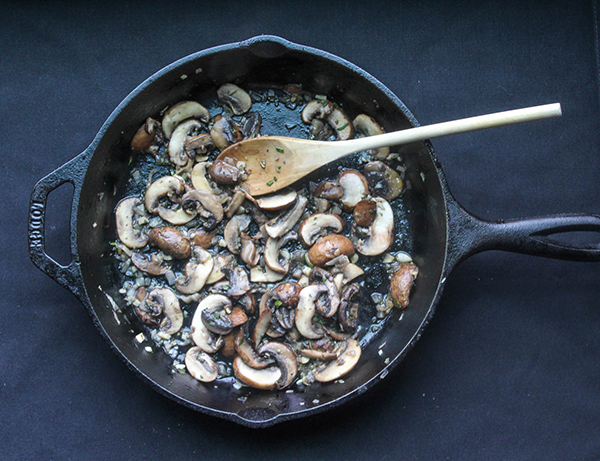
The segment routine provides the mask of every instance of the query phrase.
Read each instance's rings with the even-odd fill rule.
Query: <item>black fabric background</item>
[[[332,52],[364,68],[395,92],[423,124],[537,104],[562,102],[563,118],[434,140],[452,192],[467,209],[484,218],[496,219],[568,212],[600,213],[600,135],[597,1],[517,1],[493,2],[443,1],[213,2],[0,2],[0,176],[5,194],[1,204],[0,253],[4,266],[0,275],[0,459],[281,459],[526,460],[600,459],[600,264],[558,261],[497,252],[484,253],[470,258],[453,272],[431,324],[403,363],[367,394],[332,412],[262,430],[251,430],[183,408],[141,383],[110,350],[77,299],[35,268],[27,256],[27,209],[30,191],[37,180],[85,149],[109,114],[130,91],[151,74],[180,57],[208,47],[269,33]],[[62,189],[51,195],[48,229],[48,252],[64,262],[68,230],[68,195]],[[574,236],[587,243],[598,242],[598,234]]]

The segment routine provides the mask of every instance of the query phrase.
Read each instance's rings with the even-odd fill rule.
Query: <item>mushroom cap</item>
[[[353,210],[357,203],[369,196],[369,188],[368,183],[363,175],[359,172],[355,170],[346,170],[339,175],[338,182],[343,191],[343,195],[340,200],[344,208],[347,212]]]
[[[220,101],[230,107],[230,108],[235,115],[240,115],[251,109],[252,101],[248,93],[235,84],[227,83],[217,89],[217,94],[219,101]]]
[[[208,110],[203,106],[197,102],[193,101],[183,101],[169,108],[165,113],[162,120],[162,126],[163,132],[166,138],[169,139],[175,127],[183,121],[189,118],[195,118],[200,120],[205,123],[209,120],[210,116]]]
[[[330,181],[322,181],[315,189],[313,195],[316,197],[328,200],[340,200],[343,196],[343,190],[340,185],[336,182]]]
[[[135,231],[133,225],[134,219],[136,214],[134,209],[142,204],[141,198],[136,197],[129,197],[120,201],[115,210],[117,234],[123,244],[130,248],[141,248],[145,246],[148,240],[146,236],[140,232]]]
[[[414,280],[417,276],[419,271],[417,266],[411,262],[401,264],[399,268],[394,273],[390,281],[390,293],[396,307],[403,309],[408,306],[410,293]]]
[[[191,376],[200,381],[205,382],[212,382],[218,377],[218,368],[213,359],[205,352],[196,346],[189,349],[185,356],[185,364],[187,369]]]
[[[176,281],[175,286],[182,294],[191,294],[198,293],[205,285],[214,267],[214,260],[211,254],[201,247],[194,247],[193,251],[194,259],[189,261],[186,265],[184,269],[186,277],[185,281]]]
[[[183,233],[176,229],[171,227],[166,226],[164,227],[157,227],[152,229],[149,234],[148,239],[149,244],[156,246],[165,253],[170,255],[176,259],[186,259],[190,257],[191,253],[191,242],[185,237]]]
[[[376,195],[390,201],[398,197],[402,191],[403,183],[401,178],[397,171],[380,161],[373,161],[364,166],[364,174],[372,192]]]
[[[345,255],[349,257],[354,254],[354,245],[351,240],[344,236],[339,234],[329,234],[318,240],[308,251],[308,257],[311,263],[316,266],[323,266],[328,262],[341,255]]]
[[[217,340],[206,327],[202,319],[202,311],[207,308],[211,308],[220,305],[231,306],[231,301],[225,296],[217,294],[209,295],[200,302],[197,307],[191,322],[191,337],[193,342],[204,351],[208,353],[212,353],[217,352],[222,345],[222,338],[218,337]]]
[[[340,216],[330,213],[316,213],[304,219],[300,225],[298,232],[303,243],[307,248],[314,244],[318,237],[327,231],[335,233],[338,233],[342,231],[344,227],[344,222]]]
[[[356,117],[352,123],[359,137],[379,135],[385,133],[382,127],[371,117],[365,114],[361,114]],[[386,159],[390,152],[390,147],[383,147],[378,149],[377,149],[372,152],[375,157],[381,159]]]
[[[361,354],[361,348],[358,342],[354,339],[348,339],[342,343],[342,346],[336,360],[331,362],[316,370],[314,374],[315,379],[320,382],[329,382],[338,379],[350,371],[359,361]]]
[[[143,153],[148,152],[152,146],[156,146],[163,141],[162,129],[161,131],[159,122],[149,117],[148,117],[143,125],[138,130],[134,136],[131,143],[131,147],[134,152]]]
[[[281,372],[281,378],[277,381],[277,386],[280,390],[292,384],[296,377],[298,372],[297,360],[297,356],[290,347],[280,342],[271,341],[271,342],[266,343],[257,350],[260,355],[266,355],[274,359]]]
[[[266,368],[260,369],[253,368],[248,365],[238,355],[233,362],[233,368],[235,377],[240,381],[254,388],[267,390],[277,387],[278,383],[281,379],[282,375],[280,368],[277,366],[270,366]]]
[[[365,199],[357,203],[354,209],[353,216],[355,222],[358,226],[367,227],[371,225],[376,216],[377,204],[374,200],[370,199]]]
[[[208,172],[213,179],[219,184],[228,185],[233,185],[237,184],[241,181],[242,177],[241,172],[237,167],[223,160],[215,160],[209,168]]]
[[[389,248],[393,240],[393,236],[394,220],[392,208],[386,200],[380,197],[373,198],[377,204],[376,216],[369,229],[366,240],[358,239],[355,244],[357,251],[366,256],[373,256],[381,254]]]

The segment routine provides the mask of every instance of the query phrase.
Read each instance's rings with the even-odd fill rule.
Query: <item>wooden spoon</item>
[[[259,196],[277,191],[296,182],[308,174],[324,165],[357,152],[419,141],[442,136],[525,122],[558,116],[562,115],[560,103],[555,103],[473,117],[402,130],[369,137],[333,142],[308,140],[277,136],[267,136],[245,140],[230,146],[221,153],[217,159],[231,158],[236,163],[243,162],[248,175],[244,183],[251,196]]]

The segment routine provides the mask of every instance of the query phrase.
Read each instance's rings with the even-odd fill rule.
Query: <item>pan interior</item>
[[[101,131],[82,187],[77,218],[77,238],[78,254],[89,301],[87,306],[96,324],[119,355],[161,392],[195,409],[230,418],[256,425],[303,414],[343,400],[374,380],[386,369],[395,365],[418,335],[432,312],[444,266],[446,247],[446,208],[440,171],[436,168],[433,151],[427,143],[417,143],[396,148],[404,157],[407,168],[406,178],[411,188],[404,193],[396,221],[404,224],[396,227],[397,234],[394,248],[407,248],[421,269],[409,307],[403,312],[394,310],[381,329],[368,335],[359,365],[340,382],[310,386],[304,392],[262,391],[247,388],[235,389],[231,382],[201,383],[188,376],[171,372],[172,358],[160,350],[150,353],[134,338],[141,329],[137,316],[115,313],[115,307],[126,306],[118,291],[122,282],[111,258],[110,242],[116,239],[113,210],[127,188],[127,180],[131,171],[129,142],[147,116],[158,114],[164,107],[186,99],[194,99],[204,103],[213,99],[216,88],[223,83],[233,82],[247,88],[279,88],[288,83],[298,83],[311,93],[324,94],[341,105],[351,118],[363,112],[378,120],[387,132],[407,128],[415,124],[412,116],[399,100],[368,74],[338,58],[315,50],[297,46],[285,46],[266,41],[252,46],[225,46],[185,58],[150,78],[130,95],[111,116]]]

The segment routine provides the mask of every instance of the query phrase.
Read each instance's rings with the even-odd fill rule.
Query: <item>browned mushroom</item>
[[[177,259],[186,259],[190,257],[191,253],[191,245],[189,240],[185,237],[183,233],[176,229],[171,227],[156,227],[151,230],[148,237],[149,244],[156,246],[169,255]]]
[[[401,264],[399,268],[394,273],[390,282],[390,293],[396,307],[403,309],[408,306],[410,293],[414,280],[417,276],[419,271],[417,266],[411,262]]]
[[[131,145],[132,150],[139,153],[144,153],[151,152],[158,149],[158,147],[163,140],[163,134],[159,122],[149,117],[143,125],[138,130],[132,140]]]
[[[120,201],[115,210],[116,218],[116,224],[118,236],[123,244],[130,248],[141,248],[145,246],[148,240],[146,236],[138,230],[135,229],[134,224],[136,220],[136,216],[140,213],[139,209],[142,205],[142,201],[137,197],[129,197]]]
[[[335,214],[327,213],[316,213],[304,219],[299,227],[298,232],[302,241],[307,248],[314,244],[317,239],[327,233],[338,233],[342,231],[344,227],[344,222],[341,217]]]
[[[357,225],[364,227],[367,227],[371,225],[375,218],[377,209],[377,204],[374,200],[370,199],[365,199],[367,200],[362,200],[356,204],[353,214],[353,218]]]
[[[311,263],[316,266],[324,266],[329,261],[341,255],[345,255],[349,257],[354,254],[354,246],[351,241],[347,237],[337,234],[330,234],[320,239],[312,246],[308,252],[308,257]]]
[[[329,382],[338,379],[353,369],[359,360],[361,355],[361,348],[357,340],[349,339],[342,343],[337,359],[317,369],[314,374],[315,379],[320,382]]]
[[[149,255],[133,252],[131,256],[131,260],[134,265],[139,269],[144,272],[154,276],[163,275],[170,269],[169,265],[163,261],[159,261],[155,254]]]
[[[403,183],[401,178],[397,171],[391,168],[381,161],[373,161],[364,166],[364,174],[372,192],[376,195],[390,201],[398,197],[402,191]]]
[[[213,178],[217,183],[227,185],[234,185],[239,183],[242,179],[240,170],[236,166],[232,165],[227,162],[223,160],[218,160],[213,162],[208,171],[208,172]]]
[[[369,193],[369,186],[364,176],[360,172],[353,170],[346,170],[339,175],[338,182],[343,190],[343,195],[340,200],[345,210],[352,211],[358,202],[368,197]]]

